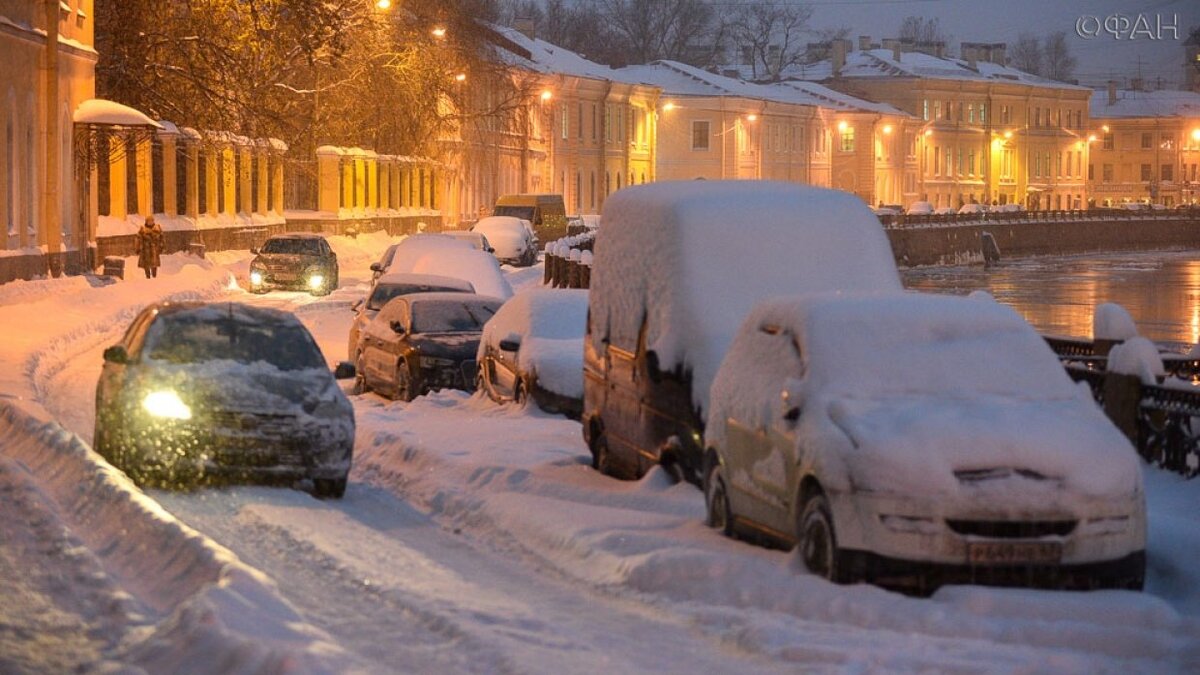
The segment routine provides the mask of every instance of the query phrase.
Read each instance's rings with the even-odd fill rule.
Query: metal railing
[[[1089,221],[1104,220],[1176,220],[1187,221],[1200,219],[1200,207],[1193,206],[1188,208],[1157,209],[1094,208],[1086,210],[1053,210],[1004,212],[996,211],[968,214],[916,214],[878,215],[879,219],[885,228],[894,229],[934,226],[959,225],[976,225],[982,223]]]

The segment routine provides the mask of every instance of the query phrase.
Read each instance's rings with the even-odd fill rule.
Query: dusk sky
[[[1029,31],[1037,34],[1066,31],[1073,54],[1078,60],[1076,74],[1083,84],[1099,84],[1113,76],[1119,79],[1137,77],[1140,59],[1142,76],[1150,83],[1161,76],[1164,87],[1180,87],[1184,55],[1183,44],[1191,27],[1200,24],[1200,4],[1191,0],[1096,0],[1090,1],[1002,0],[808,0],[815,10],[810,24],[817,29],[841,26],[850,27],[853,37],[869,34],[876,43],[882,37],[895,35],[903,18],[912,15],[939,18],[944,30],[951,35],[954,50],[961,41],[1013,43],[1021,32]],[[1103,30],[1103,23],[1111,16],[1123,17],[1132,29],[1139,14],[1145,17],[1150,27],[1157,35],[1159,16],[1164,25],[1177,24],[1178,40],[1164,27],[1162,40],[1149,40],[1143,32],[1131,40],[1126,29],[1119,40]],[[1099,35],[1086,39],[1076,33],[1079,24],[1086,30]],[[1109,25],[1120,29],[1123,20],[1119,17]]]

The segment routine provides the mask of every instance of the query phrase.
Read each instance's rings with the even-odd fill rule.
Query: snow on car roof
[[[269,239],[325,239],[324,235],[317,233],[308,233],[299,232],[295,233],[283,233],[270,236]]]
[[[516,229],[522,232],[526,229],[521,219],[511,216],[486,216],[477,221],[471,230],[478,232],[482,230],[485,231],[495,229]]]
[[[470,282],[478,294],[508,299],[514,292],[500,269],[499,263],[493,255],[475,249],[465,242],[447,237],[445,239],[453,242],[462,248],[435,248],[425,253],[412,265],[412,272],[450,276]],[[396,258],[401,258],[399,249]],[[397,268],[395,261],[391,269]]]
[[[469,292],[473,292],[474,288],[468,281],[453,277],[441,275],[398,272],[389,272],[379,277],[376,282],[377,286],[412,284],[456,288]]]
[[[841,191],[779,182],[734,180],[664,182],[634,186],[616,192],[606,201],[596,246],[591,282],[591,312],[597,349],[606,338],[623,349],[635,350],[644,315],[647,320],[646,345],[656,352],[664,370],[682,364],[693,372],[693,399],[706,410],[709,386],[726,349],[746,312],[762,297],[828,290],[899,290],[901,286],[891,247],[878,219],[857,196]]]
[[[426,254],[437,249],[474,249],[470,243],[461,239],[434,233],[421,233],[408,236],[396,244],[392,259],[387,271],[404,272],[415,272],[414,265]]]

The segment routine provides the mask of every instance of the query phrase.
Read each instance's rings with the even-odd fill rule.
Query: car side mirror
[[[340,361],[337,365],[333,372],[335,379],[341,380],[354,378],[356,374],[356,369],[354,364],[348,361]]]
[[[799,418],[801,414],[804,402],[804,396],[803,381],[793,378],[788,378],[785,382],[781,396],[781,415],[782,419],[790,424],[794,424]]]
[[[259,251],[258,247],[252,247],[251,246],[250,251],[252,255],[258,255]]]
[[[510,352],[517,352],[520,347],[521,341],[519,336],[515,334],[511,334],[498,342],[498,346],[501,351]]]
[[[384,271],[382,266],[379,262],[375,262],[370,265],[370,270],[374,272],[382,273]]]
[[[402,334],[406,333],[406,329],[401,321],[394,321],[390,322],[390,326],[394,332],[398,334]]]
[[[114,345],[105,349],[103,356],[105,362],[117,364],[124,364],[128,363],[128,355],[124,345]]]

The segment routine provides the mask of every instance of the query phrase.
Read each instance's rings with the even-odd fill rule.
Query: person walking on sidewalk
[[[144,269],[147,278],[156,277],[164,242],[163,229],[156,223],[153,215],[147,215],[143,227],[137,232],[136,245],[138,256],[138,266]]]

